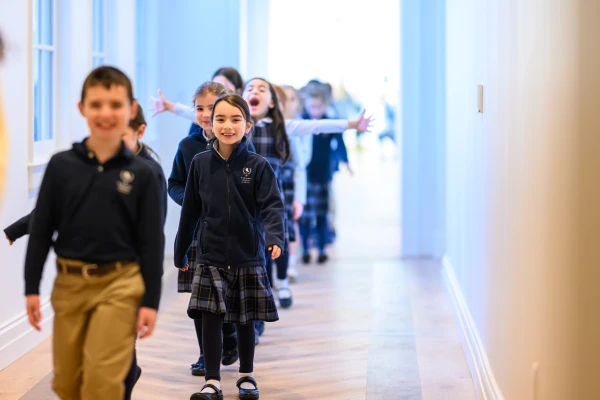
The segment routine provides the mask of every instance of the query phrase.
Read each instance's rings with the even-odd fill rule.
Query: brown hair
[[[142,107],[139,105],[137,115],[131,121],[130,119],[129,127],[135,131],[136,131],[143,125],[147,125],[143,111]],[[147,143],[139,142],[140,148],[145,148],[160,164],[161,160],[160,157],[149,145],[145,144]]]
[[[287,96],[283,87],[275,84],[273,84],[273,88],[274,88],[277,95],[278,100],[281,102],[282,106],[284,106],[285,107],[287,103]]]
[[[274,107],[268,110],[267,116],[271,118],[275,133],[275,151],[283,163],[287,162],[290,156],[290,142],[285,127],[285,121],[277,99],[277,95],[272,84],[263,78],[254,78],[246,82],[246,87],[250,81],[257,79],[266,83],[271,94],[274,105]]]
[[[194,103],[197,98],[201,96],[205,95],[209,93],[213,94],[217,96],[221,96],[232,93],[230,90],[220,83],[210,81],[206,81],[197,88],[193,95],[192,102]]]
[[[310,85],[312,86],[308,86],[304,92],[304,98],[312,98],[321,99],[325,104],[329,104],[330,97],[328,96],[327,89],[324,85],[316,86],[318,85]]]
[[[230,67],[219,68],[213,75],[212,78],[213,79],[218,76],[223,76],[233,84],[236,90],[242,90],[244,86],[244,82],[242,78],[240,73],[234,68]]]
[[[133,92],[133,87],[131,81],[127,76],[127,75],[117,68],[109,66],[100,66],[89,73],[84,82],[81,94],[81,102],[84,102],[87,89],[91,87],[101,85],[107,89],[114,85],[123,87],[126,89],[129,100],[133,103],[134,99]]]
[[[141,106],[138,106],[138,112],[136,116],[131,121],[130,119],[129,127],[135,131],[136,131],[143,125],[147,125],[147,123],[145,119],[144,113]]]
[[[237,94],[230,92],[218,98],[214,104],[211,115],[211,120],[214,120],[214,116],[217,104],[221,102],[225,102],[228,104],[237,108],[242,112],[243,116],[246,121],[251,123],[253,122],[251,114],[247,103],[242,97]]]

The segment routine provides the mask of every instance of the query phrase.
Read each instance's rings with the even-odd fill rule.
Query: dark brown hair
[[[246,121],[251,123],[253,122],[251,114],[247,103],[242,97],[237,94],[233,93],[227,93],[216,100],[213,107],[211,115],[211,120],[214,120],[214,116],[216,107],[220,102],[225,102],[228,104],[237,108],[242,112],[243,116]]]
[[[100,66],[89,73],[84,82],[81,94],[81,102],[84,102],[87,89],[92,87],[101,85],[107,89],[114,85],[124,87],[126,90],[130,101],[132,104],[134,100],[133,91],[133,87],[131,81],[127,76],[127,75],[117,68],[109,66]]]
[[[258,79],[266,83],[271,94],[274,105],[274,107],[268,109],[267,116],[271,118],[275,134],[275,151],[283,163],[287,162],[290,156],[290,142],[285,127],[285,121],[277,99],[277,94],[272,84],[263,78],[256,77],[246,82],[246,87],[250,81]]]
[[[240,90],[241,91],[244,87],[244,82],[242,78],[240,73],[234,68],[230,67],[219,68],[213,75],[212,78],[213,79],[218,76],[223,76],[233,84],[236,90]]]
[[[147,125],[147,123],[145,119],[144,113],[141,106],[138,106],[138,112],[136,116],[131,121],[130,119],[129,127],[135,131],[136,131],[143,125]]]
[[[141,106],[139,106],[137,116],[131,120],[130,119],[129,127],[135,131],[136,131],[143,125],[147,125],[143,111]],[[160,163],[161,161],[160,156],[150,146],[143,142],[139,142],[140,148],[144,148]]]

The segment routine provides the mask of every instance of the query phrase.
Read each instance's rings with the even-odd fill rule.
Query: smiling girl
[[[277,310],[265,269],[268,251],[273,259],[280,257],[284,244],[283,204],[279,191],[276,176],[268,162],[257,154],[248,151],[248,139],[245,135],[252,128],[252,118],[246,102],[239,95],[229,94],[217,99],[212,112],[212,121],[215,137],[210,142],[210,151],[199,154],[193,159],[186,187],[175,248],[175,266],[181,269],[189,268],[186,255],[192,242],[197,224],[201,227],[198,238],[196,262],[198,266],[195,273],[188,315],[201,321],[206,372],[206,384],[199,393],[194,393],[190,399],[223,400],[223,395],[220,389],[220,359],[222,348],[221,325],[225,322],[235,323],[238,331],[240,362],[238,386],[240,399],[259,399],[259,394],[256,381],[253,377],[253,364],[255,344],[254,321],[278,321]]]

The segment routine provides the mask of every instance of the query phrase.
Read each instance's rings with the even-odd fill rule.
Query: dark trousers
[[[275,260],[275,263],[277,271],[277,279],[282,280],[287,278],[287,272],[289,264],[289,251],[284,251],[280,257]],[[269,254],[266,263],[267,276],[268,276],[271,287],[273,286],[273,261],[270,256],[270,252]]]
[[[326,215],[318,215],[316,218],[316,223],[317,245],[320,254],[324,254],[325,246],[327,242],[328,224]],[[309,254],[309,239],[311,235],[311,226],[310,221],[308,218],[306,221],[302,221],[299,225],[300,232],[304,254]]]
[[[132,392],[138,376],[138,368],[136,350],[134,349],[132,362],[130,369],[126,378],[124,382],[125,388],[124,400],[131,400]]]

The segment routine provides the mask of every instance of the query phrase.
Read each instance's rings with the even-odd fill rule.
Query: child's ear
[[[81,115],[85,118],[84,110],[83,108],[83,104],[81,101],[77,103],[78,107],[78,108]]]
[[[245,132],[245,134],[248,134],[250,131],[252,127],[252,123],[248,121],[247,124]]]
[[[130,120],[133,120],[137,116],[139,108],[139,103],[136,101],[138,100],[133,100],[132,104]]]
[[[145,132],[147,126],[145,124],[141,124],[136,133],[137,139],[138,140],[140,140],[143,136]]]

